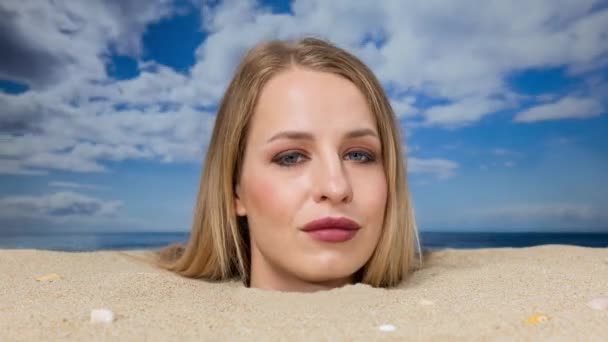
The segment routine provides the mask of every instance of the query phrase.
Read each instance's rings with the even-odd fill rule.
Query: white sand
[[[317,293],[286,293],[244,288],[238,281],[220,283],[184,278],[141,262],[128,255],[146,255],[147,251],[111,251],[76,253],[35,250],[0,250],[0,341],[77,340],[147,341],[292,340],[397,340],[454,341],[495,340],[608,341],[608,310],[591,309],[586,303],[597,297],[608,297],[608,248],[591,248],[561,245],[546,245],[519,249],[510,248],[467,250],[450,249],[433,252],[426,256],[424,268],[414,274],[397,288],[379,289],[360,284]],[[92,309],[110,309],[115,316],[113,323],[90,323]],[[524,321],[535,314],[545,314],[548,318],[535,324]],[[59,274],[60,279],[39,281],[35,278],[52,273]]]

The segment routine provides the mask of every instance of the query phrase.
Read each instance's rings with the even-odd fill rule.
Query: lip
[[[357,233],[360,228],[360,225],[354,221],[344,217],[338,218],[327,217],[318,220],[312,221],[305,225],[302,231],[306,232],[309,236],[316,240],[327,242],[343,242],[352,239]]]
[[[301,229],[307,232],[321,230],[329,229],[352,230],[356,230],[360,229],[360,225],[354,221],[349,219],[345,217],[336,218],[330,217],[326,217],[321,219],[315,220],[308,223]]]

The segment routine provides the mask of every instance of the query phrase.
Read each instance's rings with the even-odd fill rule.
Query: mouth
[[[335,229],[321,229],[309,231],[305,232],[312,238],[319,241],[336,243],[340,242],[344,242],[353,239],[359,230]]]
[[[301,230],[307,233],[311,237],[316,240],[328,242],[342,242],[347,241],[353,238],[361,227],[359,224],[354,221],[344,217],[338,218],[328,217],[312,221],[305,225]]]

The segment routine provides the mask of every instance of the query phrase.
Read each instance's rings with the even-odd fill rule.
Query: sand
[[[245,288],[237,281],[217,283],[183,277],[138,261],[135,257],[143,255],[149,251],[60,252],[39,250],[0,249],[0,341],[79,340],[145,341],[296,340],[366,341],[375,340],[475,341],[479,340],[514,341],[608,341],[608,310],[593,309],[586,304],[594,298],[608,297],[608,248],[592,248],[562,245],[546,245],[526,248],[446,249],[425,254],[425,266],[396,288],[380,289],[360,284],[314,293],[288,293]],[[91,323],[91,310],[103,308],[111,310],[116,317],[112,323]],[[56,273],[60,278],[37,281],[38,277]]]

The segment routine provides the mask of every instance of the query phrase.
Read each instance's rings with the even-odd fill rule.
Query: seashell
[[[378,329],[382,331],[393,331],[397,328],[396,327],[390,324],[385,324],[378,327]]]
[[[589,301],[587,304],[590,308],[592,308],[596,310],[608,310],[608,297],[598,297]]]
[[[93,309],[91,312],[91,323],[110,323],[114,321],[115,317],[114,313],[111,310],[107,309]]]
[[[61,276],[55,273],[50,273],[36,278],[36,281],[51,281],[63,278]]]
[[[550,318],[550,317],[544,314],[534,314],[526,319],[525,322],[525,323],[530,324],[537,324],[539,323],[548,321]]]

